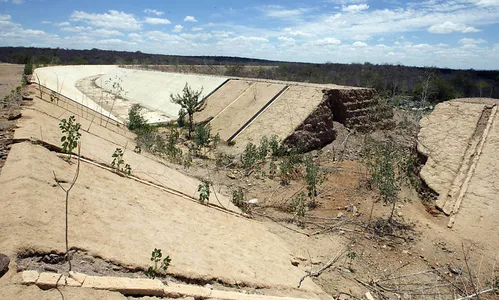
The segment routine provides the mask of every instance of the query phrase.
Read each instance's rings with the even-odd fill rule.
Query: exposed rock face
[[[297,127],[292,135],[291,135],[284,141],[287,146],[298,146],[303,151],[307,151],[325,146],[326,145],[334,140],[336,135],[333,126],[333,115],[327,102],[322,102],[313,112],[313,113],[306,118],[302,124]]]
[[[333,121],[340,122],[349,128],[361,131],[367,131],[374,128],[385,127],[389,124],[393,113],[391,109],[386,111],[377,111],[376,107],[378,103],[373,89],[354,89],[350,90],[342,89],[323,89],[323,100],[311,114],[295,129],[294,133],[287,137],[284,141],[287,146],[298,146],[302,151],[307,151],[320,148],[332,142],[337,137],[333,125]]]

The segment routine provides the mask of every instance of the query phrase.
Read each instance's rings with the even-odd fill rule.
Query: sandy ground
[[[21,84],[21,77],[23,73],[24,65],[18,65],[12,64],[0,63],[0,99],[2,99],[10,93],[10,91],[14,89]]]
[[[272,84],[266,83],[257,83],[253,85],[237,98],[237,100],[225,108],[223,112],[210,121],[213,134],[219,133],[222,140],[227,140],[238,130],[281,90],[286,86],[282,85]]]

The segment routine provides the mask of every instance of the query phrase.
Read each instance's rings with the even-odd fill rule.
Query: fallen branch
[[[333,257],[324,265],[318,270],[314,272],[309,272],[301,278],[298,284],[298,288],[300,288],[303,281],[308,277],[317,277],[321,275],[322,273],[323,272],[334,264],[347,250],[345,249],[341,251],[340,251]]]

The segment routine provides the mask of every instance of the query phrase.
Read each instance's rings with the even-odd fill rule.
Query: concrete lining
[[[248,89],[235,101],[228,106],[222,113],[212,120],[210,122],[213,134],[218,133],[223,140],[227,140],[239,129],[247,122],[271,99],[285,87],[285,85],[259,82],[254,84]]]
[[[192,89],[197,91],[202,89],[201,98],[202,99],[224,84],[228,79],[227,77],[220,77],[201,75],[195,75],[136,70],[118,68],[106,73],[98,80],[95,81],[96,85],[110,92],[116,93],[117,87],[113,84],[118,84],[122,90],[120,96],[125,99],[162,112],[171,120],[176,120],[180,106],[171,102],[170,94],[182,94],[183,89],[187,83]]]
[[[35,69],[32,81],[40,84],[70,99],[88,107],[96,111],[117,121],[119,120],[108,111],[104,109],[97,103],[96,99],[91,99],[76,88],[76,84],[80,79],[94,75],[103,74],[117,68],[117,66],[111,65],[88,65],[84,66],[63,66],[39,68]]]

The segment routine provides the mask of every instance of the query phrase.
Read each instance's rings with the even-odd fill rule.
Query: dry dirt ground
[[[279,178],[270,179],[268,165],[248,174],[244,170],[217,166],[213,159],[195,158],[191,169],[176,167],[145,153],[139,155],[130,150],[125,151],[125,158],[132,166],[134,175],[158,186],[152,187],[109,171],[110,154],[118,147],[134,149],[133,135],[123,137],[79,118],[87,132],[83,133],[82,157],[107,166],[84,163],[70,205],[70,245],[74,248],[75,268],[87,273],[130,277],[143,276],[140,271],[147,266],[151,249],[157,247],[173,257],[167,280],[192,282],[252,293],[309,297],[325,297],[320,289],[336,299],[364,299],[367,292],[379,299],[454,299],[474,293],[473,282],[479,291],[488,287],[497,274],[496,266],[498,244],[484,250],[488,236],[483,234],[462,237],[459,231],[447,229],[448,217],[434,210],[432,204],[424,203],[413,189],[407,187],[401,191],[395,214],[397,221],[408,226],[391,231],[380,224],[373,231],[372,222],[388,215],[391,209],[376,200],[379,195],[366,187],[366,169],[356,160],[363,136],[350,133],[336,122],[338,139],[322,151],[313,153],[315,159],[327,174],[319,189],[316,208],[308,211],[305,218],[301,219],[286,210],[292,198],[306,189],[303,169],[294,173],[289,186],[280,185]],[[10,271],[0,279],[0,294],[6,299],[61,299],[57,290],[43,291],[33,286],[27,287],[19,285],[18,269],[62,269],[62,262],[57,262],[63,251],[63,194],[53,180],[52,169],[63,179],[71,177],[75,164],[69,164],[52,149],[48,149],[43,145],[58,143],[57,119],[70,116],[63,109],[35,99],[34,107],[24,110],[15,134],[17,140],[39,140],[45,143],[22,142],[14,144],[0,178],[0,204],[6,217],[0,220],[0,249],[11,257]],[[223,205],[229,207],[230,192],[239,186],[245,189],[247,199],[258,199],[258,204],[252,207],[251,219],[236,216],[215,206],[206,207],[195,202],[198,181],[192,177],[212,181]],[[66,299],[125,299],[120,293],[69,288],[61,288]],[[320,270],[329,265],[313,281],[307,278],[300,289],[295,288],[305,273]],[[404,135],[400,121],[398,128],[392,132],[373,132],[371,136]],[[58,254],[53,262],[44,256],[51,252]],[[494,299],[494,294],[482,294],[480,299]],[[214,158],[216,154],[209,152],[206,156]],[[170,187],[170,192],[157,187]]]

